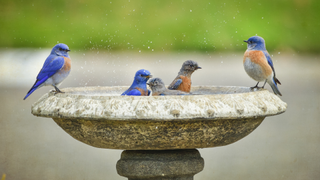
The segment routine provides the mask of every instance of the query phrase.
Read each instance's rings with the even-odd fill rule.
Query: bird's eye
[[[60,51],[62,51],[62,48],[59,48]]]

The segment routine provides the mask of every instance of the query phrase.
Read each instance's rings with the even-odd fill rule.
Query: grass
[[[143,0],[107,1],[93,0],[89,2],[72,0],[68,1],[57,0],[52,2],[36,0],[30,1],[13,0],[0,2],[0,47],[52,47],[58,42],[66,43],[73,49],[82,49],[87,50],[92,48],[106,50],[161,51],[235,51],[244,49],[243,41],[256,34],[265,38],[269,51],[291,50],[302,52],[317,52],[320,48],[319,39],[320,19],[320,1],[312,0],[297,0],[293,1],[273,0],[268,1],[256,0],[236,1],[238,0],[220,1],[204,0],[200,1],[184,0],[175,1],[171,0],[153,1]]]

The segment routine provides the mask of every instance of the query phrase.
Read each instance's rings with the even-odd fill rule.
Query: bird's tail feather
[[[271,87],[273,91],[276,95],[278,95],[282,96],[282,95],[277,86],[277,82],[278,83],[280,84],[279,80],[275,78],[275,80],[273,81],[268,81],[268,83]]]
[[[28,92],[26,96],[25,96],[23,100],[24,100],[34,92],[38,87],[34,87],[34,85]]]
[[[28,92],[26,96],[25,96],[23,100],[24,100],[29,96],[37,89],[38,89],[42,82],[40,84],[38,80],[37,80]]]
[[[40,80],[36,80],[36,81],[32,87],[28,92],[26,96],[25,96],[23,100],[24,100],[30,95],[37,89],[40,87],[42,87],[44,82],[48,79],[48,76],[44,77],[44,78]]]
[[[280,84],[281,85],[280,81],[275,77],[274,76],[274,80],[276,84]]]

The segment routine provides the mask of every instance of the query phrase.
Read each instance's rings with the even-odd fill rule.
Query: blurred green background
[[[0,47],[52,47],[58,42],[67,43],[72,49],[91,50],[89,49],[110,50],[156,51],[229,51],[244,50],[243,41],[251,36],[256,35],[264,37],[269,51],[290,51],[314,53],[320,49],[319,37],[320,21],[320,1],[314,0],[295,0],[291,1],[279,0],[264,1],[260,0],[245,0],[241,1],[235,0],[223,1],[203,0],[199,1],[187,0],[163,0],[159,1],[141,0],[110,1],[94,0],[89,1],[79,0],[53,0],[49,1],[31,0],[12,0],[10,1],[0,1]]]

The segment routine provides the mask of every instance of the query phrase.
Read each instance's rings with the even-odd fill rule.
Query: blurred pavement
[[[201,154],[205,161],[205,169],[195,176],[195,180],[218,179],[234,179],[259,180],[282,179],[288,180],[313,179],[320,179],[320,80],[320,56],[288,54],[281,54],[275,53],[273,59],[278,78],[282,84],[279,88],[283,95],[281,99],[289,105],[285,114],[266,118],[262,124],[252,133],[245,138],[233,144],[223,147],[200,149]],[[26,101],[22,100],[35,81],[36,76],[51,49],[1,49],[0,54],[0,167],[0,178],[4,172],[7,180],[33,180],[37,179],[56,180],[85,179],[106,180],[126,180],[116,173],[116,163],[120,158],[121,150],[98,149],[82,143],[74,139],[62,130],[52,119],[36,117],[31,114],[31,105],[43,95],[53,88],[49,87],[44,87],[34,92]],[[167,85],[173,80],[184,61],[190,59],[197,61],[203,69],[195,72],[192,78],[194,85],[254,86],[256,82],[249,78],[243,69],[242,60],[242,53],[188,53],[184,52],[176,53],[132,53],[110,52],[77,52],[71,51],[72,67],[71,74],[60,87],[97,86],[115,86],[130,85],[137,70],[144,68],[149,70],[156,77],[161,77]],[[267,90],[271,91],[270,85],[266,85]]]

